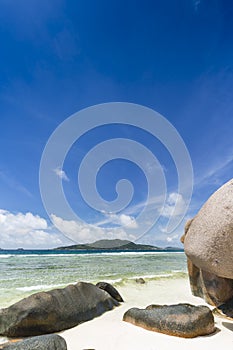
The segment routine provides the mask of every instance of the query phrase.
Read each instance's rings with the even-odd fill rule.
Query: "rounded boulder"
[[[191,222],[184,237],[184,247],[186,255],[188,256],[194,265],[203,270],[224,278],[233,279],[233,196],[233,178],[213,194],[203,206]]]

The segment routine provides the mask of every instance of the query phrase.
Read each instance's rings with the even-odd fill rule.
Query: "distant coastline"
[[[113,252],[183,252],[184,250],[183,248],[170,246],[166,247],[160,247],[151,245],[141,244],[137,244],[133,242],[121,240],[117,239],[118,240],[101,240],[91,243],[81,244],[59,247],[51,249],[25,249],[21,248],[13,249],[6,249],[0,248],[0,254],[4,254],[8,253],[15,254],[61,254],[64,252],[69,254],[82,253],[90,253]]]
[[[116,239],[114,240],[99,240],[93,243],[79,244],[68,246],[59,247],[54,249],[55,250],[70,250],[70,251],[74,250],[78,251],[82,250],[89,251],[97,251],[95,250],[102,251],[183,251],[183,249],[178,247],[166,247],[164,248],[156,246],[143,244],[137,244],[133,242],[124,240]]]

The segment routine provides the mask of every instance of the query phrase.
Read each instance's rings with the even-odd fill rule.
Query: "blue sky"
[[[122,177],[130,180],[135,189],[131,205],[117,214],[98,213],[84,203],[77,187],[77,169],[86,152],[99,143],[114,138],[129,138],[141,143],[155,154],[164,170],[167,183],[167,194],[164,213],[153,229],[141,238],[140,242],[164,246],[179,244],[185,220],[195,215],[207,198],[223,183],[232,178],[233,160],[232,132],[233,128],[233,47],[232,43],[233,27],[233,3],[229,0],[199,0],[97,1],[67,1],[63,0],[37,1],[17,0],[17,7],[14,0],[2,0],[0,4],[0,109],[1,127],[0,148],[0,248],[26,247],[45,248],[71,243],[57,228],[64,232],[68,237],[74,237],[72,232],[79,232],[78,241],[94,241],[101,238],[113,237],[109,226],[120,226],[125,223],[134,226],[137,215],[145,202],[147,187],[145,176],[136,165],[121,159],[111,162],[102,168],[97,177],[97,189],[106,200],[114,200],[116,194],[115,185]],[[163,145],[145,132],[131,126],[113,125],[103,126],[86,134],[72,146],[62,168],[50,168],[51,172],[63,181],[65,195],[71,206],[84,219],[82,224],[53,212],[53,224],[43,206],[39,185],[39,168],[43,149],[53,131],[72,114],[90,106],[110,102],[127,102],[146,106],[160,113],[174,126],[184,140],[192,160],[194,175],[193,199],[182,223],[173,233],[166,233],[164,229],[175,200],[184,200],[178,194],[176,169],[171,157]],[[133,235],[127,235],[123,225],[118,232],[118,237],[133,239]],[[153,201],[155,212],[160,210]]]

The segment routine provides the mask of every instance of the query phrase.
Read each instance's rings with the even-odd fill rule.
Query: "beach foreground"
[[[116,287],[126,301],[121,306],[99,317],[68,330],[58,333],[67,341],[68,350],[81,350],[85,349],[106,350],[139,350],[144,349],[148,350],[175,349],[185,349],[194,350],[207,349],[216,350],[223,346],[231,348],[233,344],[233,321],[215,317],[216,327],[216,332],[212,335],[199,337],[191,339],[180,338],[149,331],[122,321],[123,315],[129,308],[136,307],[143,308],[152,303],[161,304],[190,303],[196,305],[207,305],[202,299],[192,296],[189,285],[188,277],[178,279],[165,279],[154,281],[148,281],[146,284],[140,285],[133,281],[125,286]]]

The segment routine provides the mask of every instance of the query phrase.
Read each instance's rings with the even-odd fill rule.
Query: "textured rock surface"
[[[175,336],[187,338],[192,338],[197,336],[210,334],[215,331],[214,320],[211,310],[205,306],[195,306],[188,304],[178,304],[176,305],[151,305],[144,309],[133,308],[128,310],[123,316],[123,320],[146,329]]]
[[[123,302],[123,299],[117,290],[110,284],[106,282],[99,282],[95,285],[99,288],[106,291],[110,296],[119,302]]]
[[[50,334],[52,335],[43,335],[30,338],[17,342],[13,343],[8,343],[3,345],[2,349],[7,350],[67,350],[67,346],[65,341],[61,336],[54,334]]]
[[[63,289],[57,289],[47,292],[42,292],[34,294],[14,304],[8,308],[0,310],[0,334],[11,337],[20,337],[37,335],[56,332],[73,327],[81,323],[89,320],[104,313],[105,311],[113,309],[113,307],[120,304],[107,293],[94,285],[89,283],[80,282],[75,285],[70,285]]]
[[[220,277],[208,272],[202,270],[197,267],[192,263],[190,259],[188,259],[188,268],[190,284],[193,295],[200,297],[206,300],[205,301],[211,305],[218,306],[224,303],[233,297],[233,280]]]
[[[185,253],[191,260],[194,265],[203,270],[224,278],[233,279],[233,180],[230,180],[211,196],[191,222],[189,222],[185,238],[183,236]]]

